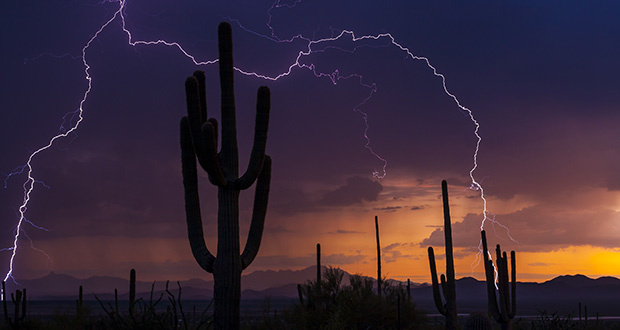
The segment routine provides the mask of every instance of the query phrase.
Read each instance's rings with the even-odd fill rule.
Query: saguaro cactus
[[[488,302],[488,307],[489,313],[500,325],[502,330],[506,330],[511,329],[513,319],[516,313],[516,263],[515,252],[511,250],[511,265],[512,269],[511,276],[512,281],[511,286],[511,292],[509,292],[508,264],[506,252],[502,252],[498,243],[496,247],[496,262],[498,277],[499,307],[497,303],[495,280],[495,270],[489,256],[485,230],[481,232],[483,246],[484,262],[487,286]]]
[[[451,230],[451,222],[448,197],[447,183],[444,179],[442,182],[442,196],[443,202],[444,224],[446,267],[446,275],[441,274],[441,283],[446,304],[443,303],[438,283],[436,266],[433,248],[429,246],[428,252],[432,281],[434,299],[437,309],[446,318],[445,328],[448,330],[455,330],[458,326],[456,302],[455,274],[453,256],[453,248]]]
[[[11,293],[11,299],[14,306],[14,317],[12,318],[8,315],[7,306],[7,297],[5,283],[6,282],[2,281],[2,293],[3,307],[5,319],[10,328],[19,328],[23,325],[27,312],[27,300],[26,289],[20,290],[16,290],[15,294]]]
[[[183,181],[185,189],[185,204],[190,245],[194,256],[199,265],[208,272],[213,273],[214,281],[214,320],[216,329],[238,329],[240,321],[240,286],[241,272],[251,264],[258,252],[261,241],[268,200],[271,172],[271,159],[265,153],[270,107],[270,90],[266,87],[258,88],[256,121],[254,140],[248,167],[243,175],[239,177],[233,74],[232,41],[232,29],[228,23],[221,23],[218,30],[220,82],[221,88],[221,150],[217,153],[218,139],[217,121],[213,118],[207,119],[204,72],[196,72],[185,81],[188,115],[181,120],[181,140]],[[209,251],[204,240],[198,193],[196,158],[207,174],[211,183],[218,187],[218,235],[217,258]],[[247,241],[243,253],[240,253],[239,232],[239,195],[241,190],[247,189],[257,180],[252,218]]]

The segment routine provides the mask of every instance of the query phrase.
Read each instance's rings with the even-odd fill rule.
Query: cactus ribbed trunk
[[[218,30],[221,97],[221,133],[218,129],[217,119],[207,118],[205,83],[204,73],[196,72],[186,80],[186,95],[188,115],[181,120],[181,141],[183,180],[185,191],[185,205],[189,240],[193,255],[200,266],[208,272],[213,273],[214,283],[214,329],[240,329],[240,287],[242,271],[249,266],[256,256],[260,246],[267,207],[271,173],[271,159],[265,153],[270,107],[270,90],[263,86],[258,89],[256,119],[254,141],[247,170],[241,177],[239,172],[234,93],[232,46],[232,29],[228,23],[221,23]],[[204,239],[198,192],[196,160],[207,173],[210,182],[218,188],[218,240],[217,257],[210,253]],[[239,192],[248,188],[257,182],[251,223],[244,251],[240,251],[239,226]],[[218,141],[218,134],[221,134],[221,151],[217,153]]]
[[[240,299],[241,267],[239,235],[238,206],[239,191],[225,187],[226,188],[219,188],[218,197],[219,201],[218,224],[218,254],[215,262],[213,271],[214,279],[214,311],[216,315],[221,315],[223,324],[239,323]]]

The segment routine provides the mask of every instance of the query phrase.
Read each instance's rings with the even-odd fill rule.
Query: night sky
[[[620,33],[620,3],[613,1],[394,1],[390,2],[310,0],[275,3],[268,1],[200,1],[127,0],[124,16],[134,41],[163,39],[177,42],[199,62],[217,59],[217,24],[229,20],[233,28],[235,66],[245,71],[274,77],[287,71],[311,40],[334,37],[344,30],[354,31],[356,37],[389,33],[416,56],[424,56],[446,79],[446,87],[480,124],[481,141],[475,178],[483,185],[490,213],[511,232],[486,222],[490,244],[500,243],[503,249],[517,251],[519,279],[541,281],[563,274],[620,275]],[[272,105],[267,150],[273,159],[272,187],[261,250],[247,272],[264,269],[300,269],[314,264],[315,243],[322,244],[323,262],[355,273],[375,274],[374,215],[379,215],[384,272],[390,278],[429,282],[426,248],[430,244],[443,254],[440,181],[449,181],[457,275],[483,277],[483,266],[471,267],[477,251],[483,206],[479,191],[469,189],[476,140],[474,123],[443,90],[442,82],[423,60],[414,60],[385,37],[354,42],[349,34],[337,40],[312,44],[313,53],[299,60],[315,70],[294,66],[289,74],[275,82],[235,73],[240,166],[247,164],[253,136],[256,90],[261,84],[271,87]],[[15,263],[15,278],[37,278],[52,271],[82,277],[97,275],[125,276],[130,268],[136,268],[144,280],[211,278],[194,262],[186,236],[179,140],[179,120],[185,113],[184,79],[198,69],[206,72],[209,115],[220,118],[218,65],[197,66],[176,48],[159,45],[129,45],[119,15],[90,44],[85,53],[92,81],[79,129],[32,159],[34,187],[25,218],[47,231],[25,223]],[[0,102],[3,128],[0,132],[0,173],[3,178],[28,160],[30,154],[77,122],[71,113],[77,110],[88,87],[81,49],[121,6],[114,1],[22,0],[0,3]],[[0,193],[0,248],[10,248],[24,195],[25,173],[9,177]],[[203,222],[208,247],[216,253],[216,190],[200,173]],[[251,214],[253,191],[241,194],[241,240],[244,244]],[[367,116],[370,147],[387,162],[387,175],[380,180],[372,176],[384,163],[366,148],[364,112]],[[4,276],[8,269],[11,251],[0,252],[0,270]],[[334,83],[327,77],[315,77],[319,72],[341,78]]]

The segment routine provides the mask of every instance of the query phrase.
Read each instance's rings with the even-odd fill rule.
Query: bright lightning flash
[[[451,98],[459,109],[466,114],[475,126],[474,134],[477,138],[473,158],[473,166],[469,172],[471,183],[470,189],[480,191],[480,196],[483,202],[483,217],[480,228],[483,229],[486,221],[490,221],[494,224],[498,224],[507,230],[505,226],[499,224],[487,209],[487,202],[482,185],[475,179],[474,174],[478,166],[478,154],[482,139],[479,133],[480,125],[469,108],[462,105],[455,95],[448,90],[445,76],[439,72],[430,62],[428,58],[413,54],[410,49],[398,43],[390,33],[358,36],[352,30],[343,30],[333,37],[314,40],[300,35],[295,36],[287,40],[278,38],[271,24],[273,10],[281,7],[292,8],[302,1],[298,0],[291,4],[281,4],[280,0],[276,0],[267,12],[268,17],[267,26],[271,33],[270,37],[248,30],[237,21],[229,18],[230,22],[235,22],[241,28],[251,33],[278,43],[290,43],[296,40],[305,40],[305,49],[299,50],[294,62],[289,65],[286,71],[274,76],[270,76],[255,72],[249,72],[237,67],[233,68],[239,73],[261,79],[275,81],[288,76],[296,69],[305,69],[310,71],[318,78],[328,78],[335,86],[340,80],[353,79],[358,81],[360,85],[368,89],[368,95],[351,110],[361,115],[365,125],[363,135],[366,141],[365,148],[383,164],[380,170],[373,170],[373,177],[380,179],[387,175],[387,161],[373,150],[368,132],[369,128],[368,114],[360,109],[366,104],[377,91],[376,83],[367,83],[361,74],[353,73],[343,75],[337,69],[332,72],[322,72],[313,64],[302,63],[301,59],[315,53],[322,52],[328,48],[335,48],[343,51],[354,52],[358,47],[348,50],[328,45],[339,40],[344,39],[356,44],[381,40],[387,40],[391,46],[395,47],[406,54],[411,59],[424,62],[436,77],[440,78],[444,93]],[[162,40],[146,41],[142,40],[134,41],[131,33],[126,26],[126,10],[127,0],[106,1],[107,2],[117,2],[119,6],[110,19],[104,22],[83,47],[80,58],[83,64],[87,87],[80,102],[77,110],[67,113],[61,126],[60,133],[52,137],[46,145],[31,153],[26,163],[7,176],[5,183],[11,176],[26,172],[26,180],[23,184],[23,201],[19,209],[19,219],[17,223],[12,247],[4,249],[12,253],[9,265],[9,269],[4,278],[5,281],[13,277],[14,261],[19,247],[18,245],[24,222],[32,223],[27,220],[25,216],[35,183],[39,183],[33,175],[33,161],[37,155],[49,149],[55,141],[68,136],[76,131],[83,119],[84,105],[91,91],[92,79],[89,72],[91,68],[87,61],[87,51],[91,45],[107,27],[115,21],[119,20],[123,31],[127,36],[129,44],[134,47],[139,45],[150,46],[159,45],[177,48],[181,54],[189,59],[197,66],[209,65],[218,62],[218,58],[207,61],[198,61],[195,56],[187,52],[179,43]],[[40,229],[46,230],[41,227],[35,226]]]

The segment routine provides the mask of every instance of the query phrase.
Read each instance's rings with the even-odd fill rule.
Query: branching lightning
[[[290,43],[296,40],[303,40],[305,44],[304,49],[299,50],[295,59],[284,72],[271,76],[255,72],[250,72],[238,67],[233,68],[238,72],[244,75],[266,80],[275,81],[291,75],[295,69],[308,69],[316,78],[326,78],[335,85],[342,80],[353,79],[368,90],[368,94],[352,110],[360,115],[364,122],[363,135],[366,141],[365,148],[382,163],[381,169],[373,170],[373,177],[380,179],[386,177],[388,161],[373,150],[368,132],[370,127],[367,113],[361,110],[377,91],[376,83],[368,83],[361,74],[355,73],[343,74],[337,69],[332,72],[321,72],[314,63],[306,64],[302,59],[316,53],[335,48],[342,51],[353,52],[362,47],[371,47],[363,42],[386,41],[388,46],[395,47],[406,54],[408,58],[423,62],[432,72],[434,76],[440,78],[444,93],[451,98],[460,111],[467,115],[475,127],[474,134],[476,138],[475,150],[473,154],[473,166],[469,172],[471,183],[470,189],[479,191],[483,204],[483,217],[480,228],[483,229],[487,220],[508,230],[505,226],[499,224],[487,209],[487,202],[482,185],[475,178],[474,173],[478,167],[478,154],[482,139],[479,133],[480,125],[469,108],[463,106],[457,97],[448,90],[445,76],[436,69],[426,57],[413,54],[410,49],[398,43],[390,33],[358,36],[352,30],[342,30],[327,38],[316,39],[298,35],[286,40],[280,39],[271,25],[273,10],[283,7],[292,8],[302,1],[298,0],[291,4],[281,4],[280,0],[276,0],[267,11],[268,20],[266,24],[271,35],[261,34],[247,29],[235,19],[227,18],[250,33],[277,43]],[[86,54],[91,45],[108,26],[117,20],[127,37],[128,44],[132,46],[166,46],[175,48],[197,66],[212,65],[219,60],[198,61],[195,56],[189,53],[178,43],[160,39],[151,41],[135,40],[126,24],[126,10],[127,0],[106,1],[118,3],[118,8],[108,20],[104,22],[83,47],[79,58],[82,62],[87,86],[77,110],[68,113],[64,116],[58,134],[52,137],[46,145],[31,153],[25,165],[18,167],[5,178],[5,188],[11,176],[26,173],[26,180],[23,184],[23,201],[19,209],[19,217],[12,246],[2,250],[11,252],[9,269],[4,278],[5,281],[13,277],[14,261],[17,254],[20,234],[25,235],[22,226],[26,222],[42,230],[47,229],[35,225],[25,218],[35,183],[43,183],[36,180],[33,174],[33,162],[37,155],[51,148],[55,141],[75,133],[84,118],[84,104],[87,100],[92,88],[92,79]],[[349,50],[329,45],[340,40],[344,40],[361,45]],[[33,61],[42,56],[58,56],[46,53],[24,61]],[[59,57],[73,56],[65,54]],[[508,234],[511,240],[515,240]]]
[[[6,282],[9,278],[13,279],[14,263],[17,254],[20,235],[23,233],[23,227],[24,222],[33,223],[25,219],[25,214],[28,208],[28,205],[31,199],[31,194],[37,181],[33,175],[33,168],[32,163],[35,157],[40,153],[51,148],[55,141],[68,136],[77,130],[83,119],[83,106],[87,99],[92,87],[92,79],[89,73],[90,67],[86,59],[86,52],[92,43],[107,26],[115,20],[121,10],[119,10],[109,20],[105,22],[95,34],[90,39],[82,49],[82,54],[81,59],[84,66],[85,79],[87,80],[87,88],[79,104],[78,110],[72,112],[71,118],[79,118],[67,129],[64,125],[67,121],[67,115],[65,115],[61,128],[61,132],[50,139],[46,145],[31,153],[25,165],[19,168],[19,173],[26,172],[27,178],[23,185],[23,201],[19,209],[19,218],[16,227],[12,247],[10,248],[11,254],[9,265],[9,269],[4,278]],[[15,173],[15,172],[8,175],[7,179]],[[73,121],[69,119],[69,124]]]

